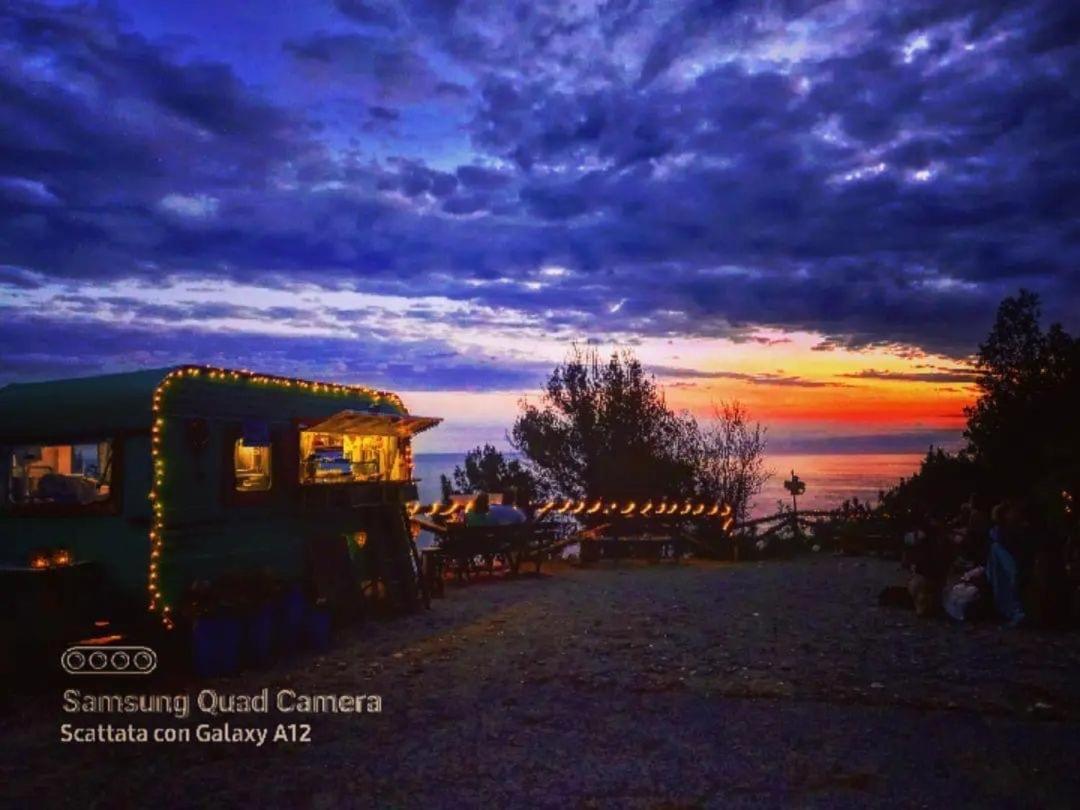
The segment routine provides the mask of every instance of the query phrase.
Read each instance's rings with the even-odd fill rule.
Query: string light
[[[167,425],[163,409],[165,394],[172,385],[181,378],[199,378],[214,382],[222,381],[229,382],[244,381],[257,385],[299,389],[313,393],[346,396],[361,396],[381,402],[387,402],[401,410],[406,410],[398,394],[362,386],[319,382],[267,374],[255,374],[247,370],[234,370],[208,366],[180,366],[169,371],[155,388],[151,400],[151,449],[153,476],[149,495],[153,516],[149,533],[150,548],[150,561],[148,569],[148,606],[150,613],[159,612],[165,629],[173,629],[172,607],[165,602],[160,587],[159,570],[164,546],[165,512],[163,500],[167,471],[162,449],[163,435]],[[411,444],[405,443],[406,462],[411,478],[413,469]]]
[[[587,500],[564,499],[547,501],[536,509],[535,517],[540,518],[549,513],[572,515],[595,515],[599,514],[632,517],[636,513],[638,517],[657,516],[671,516],[701,518],[725,518],[725,527],[733,523],[731,506],[727,504],[687,501],[683,504],[663,502],[656,506],[650,499],[639,510],[634,500],[621,507],[617,501],[606,502],[602,499],[597,500],[590,507]],[[475,510],[475,498],[464,503],[456,502],[444,507],[439,501],[428,506],[415,502],[408,505],[407,511],[410,516],[421,514],[433,516],[449,516],[462,509],[467,513]]]

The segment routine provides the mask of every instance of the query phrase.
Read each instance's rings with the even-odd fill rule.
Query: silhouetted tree
[[[630,351],[614,352],[606,363],[601,361],[596,351],[575,348],[568,359],[553,370],[539,405],[522,401],[522,410],[512,429],[511,442],[524,456],[542,484],[553,492],[570,497],[600,497],[618,500],[654,498],[660,496],[685,497],[696,493],[697,465],[701,452],[701,439],[696,422],[689,415],[676,413],[667,407],[662,391]]]
[[[1080,475],[1080,343],[1056,323],[1045,334],[1040,327],[1040,307],[1037,295],[1023,290],[1015,297],[1006,298],[999,306],[996,321],[987,339],[980,346],[977,360],[979,399],[967,412],[968,422],[965,433],[970,453],[982,470],[995,495],[1032,496],[1038,499],[1059,499],[1063,488],[1076,489]]]
[[[1066,514],[1064,492],[1075,499],[1080,487],[1080,343],[1056,323],[1044,333],[1040,326],[1040,303],[1037,295],[1022,289],[1017,296],[1004,299],[999,306],[996,319],[976,358],[978,401],[967,409],[966,447],[954,455],[932,447],[917,473],[887,492],[882,499],[881,513],[892,519],[911,521],[954,516],[962,503],[974,493],[985,505],[1004,497],[1022,498],[1036,508],[1040,519],[1066,532],[1076,519]]]
[[[512,489],[522,498],[531,503],[535,500],[538,494],[538,485],[533,475],[516,459],[507,460],[493,445],[485,444],[470,451],[466,454],[463,465],[455,467],[452,481],[444,475],[441,479],[443,495],[445,499],[453,492],[464,493],[483,492],[494,493],[504,493]]]
[[[964,502],[975,492],[981,489],[979,471],[971,456],[965,452],[950,453],[940,448],[930,447],[916,474],[901,480],[899,484],[880,496],[879,508],[883,514],[905,526],[923,525],[928,518],[944,521],[955,516]]]
[[[759,493],[771,475],[765,468],[765,453],[766,445],[765,428],[759,423],[751,422],[745,409],[739,402],[722,402],[714,407],[714,422],[701,429],[700,457],[697,463],[697,475],[699,494],[706,499],[731,504],[736,520],[746,519],[752,497]]]

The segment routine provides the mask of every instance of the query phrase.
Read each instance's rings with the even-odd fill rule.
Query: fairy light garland
[[[561,499],[546,502],[535,511],[537,519],[549,513],[568,515],[595,515],[600,514],[625,517],[665,516],[687,518],[712,518],[724,520],[723,528],[726,532],[734,522],[730,504],[710,503],[690,500],[669,502],[665,499],[656,502],[649,500],[639,508],[636,501],[630,501],[621,506],[618,501]],[[457,501],[445,506],[438,502],[426,506],[417,502],[410,505],[408,509],[410,516],[421,514],[443,517],[451,516],[460,510],[472,511],[475,503],[475,498],[464,505]]]
[[[255,373],[248,370],[233,370],[216,367],[187,365],[175,368],[166,374],[155,388],[152,396],[151,451],[153,474],[151,490],[148,496],[153,513],[149,534],[150,546],[150,558],[148,576],[149,612],[160,613],[165,629],[173,629],[172,607],[165,602],[160,586],[159,570],[163,551],[165,524],[165,510],[162,496],[166,478],[166,468],[162,450],[163,435],[166,424],[163,408],[164,395],[174,382],[184,379],[199,379],[217,382],[248,382],[261,386],[291,389],[318,394],[359,395],[387,401],[404,411],[404,403],[397,394],[362,386],[320,382],[281,376]],[[414,467],[410,442],[405,451],[410,479]]]

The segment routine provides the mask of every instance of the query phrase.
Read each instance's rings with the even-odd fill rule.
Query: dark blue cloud
[[[18,346],[18,350],[0,356],[0,384],[189,363],[248,368],[290,376],[349,381],[399,390],[523,390],[537,387],[545,377],[546,364],[495,364],[488,358],[463,355],[434,340],[395,341],[391,344],[376,335],[329,337],[269,337],[263,334],[222,331],[209,332],[196,327],[150,327],[120,322],[105,328],[93,320],[62,320],[33,314],[0,319],[0,343]],[[168,316],[168,308],[150,306],[136,308],[141,317]],[[204,318],[229,315],[228,307],[203,309]],[[304,321],[305,313],[286,314],[282,320]]]
[[[367,25],[379,27],[395,28],[400,23],[400,16],[397,10],[391,3],[379,2],[379,0],[335,0],[335,5],[344,15],[357,22]]]
[[[1080,60],[1075,9],[1056,2],[777,3],[645,3],[615,0],[600,5],[349,0],[298,15],[296,28],[216,60],[212,26],[196,48],[143,31],[148,12],[126,0],[128,16],[104,6],[57,6],[14,0],[0,11],[0,289],[14,291],[52,282],[164,281],[177,274],[275,287],[297,282],[413,298],[419,294],[470,302],[564,333],[745,337],[761,326],[820,332],[823,348],[883,346],[967,355],[985,331],[997,300],[1021,285],[1043,292],[1049,314],[1078,327],[1080,246]],[[49,354],[14,330],[7,345],[23,358]],[[217,5],[225,19],[241,8]],[[231,44],[242,26],[228,25]]]

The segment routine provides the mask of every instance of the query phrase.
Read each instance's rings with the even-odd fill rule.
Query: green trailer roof
[[[207,410],[209,415],[242,409],[254,390],[272,389],[278,393],[271,404],[264,395],[258,398],[285,418],[302,413],[322,418],[344,408],[363,407],[385,413],[408,414],[396,395],[365,388],[313,382],[204,367],[182,366],[37,383],[12,384],[0,389],[0,444],[11,444],[90,440],[120,431],[149,429],[153,418],[152,409],[155,390],[168,376],[185,383],[189,395],[181,397],[192,413]],[[206,384],[215,380],[232,388],[231,382],[246,390],[248,394],[227,395],[221,389],[214,397],[199,396]],[[321,401],[318,408],[310,407],[314,398]]]
[[[72,439],[90,439],[121,430],[147,429],[150,425],[153,391],[171,369],[161,368],[134,372],[68,379],[37,383],[11,384],[0,389],[0,442],[11,443]]]

